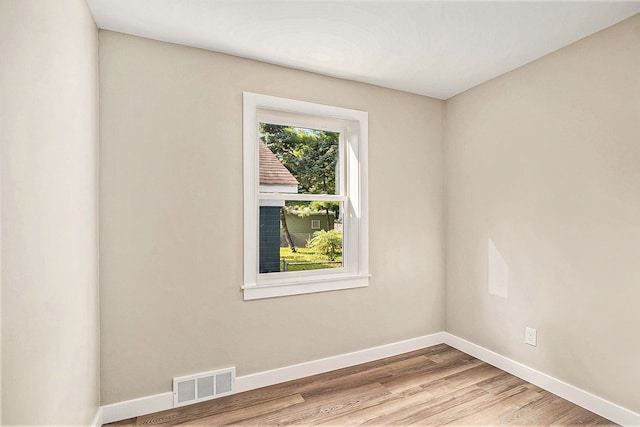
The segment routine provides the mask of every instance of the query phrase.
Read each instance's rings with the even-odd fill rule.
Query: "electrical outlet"
[[[533,346],[537,346],[537,333],[536,329],[535,329],[527,327],[525,329],[525,343]]]

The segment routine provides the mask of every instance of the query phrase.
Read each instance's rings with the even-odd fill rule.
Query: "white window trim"
[[[311,219],[311,223],[310,228],[313,230],[319,230],[321,229],[320,220],[318,219]]]
[[[248,300],[356,288],[369,286],[368,262],[368,113],[361,111],[252,93],[243,92],[244,219],[244,278],[243,282],[244,299]],[[291,272],[259,274],[258,257],[259,246],[258,241],[259,236],[258,221],[260,200],[316,200],[316,195],[276,194],[260,194],[258,182],[259,167],[258,162],[258,113],[262,119],[267,114],[271,123],[281,120],[283,124],[329,130],[334,130],[339,123],[341,135],[346,135],[346,152],[350,158],[344,160],[346,165],[345,169],[348,179],[340,195],[325,195],[324,198],[345,201],[345,227],[343,268]],[[296,123],[289,122],[292,115],[297,116]]]

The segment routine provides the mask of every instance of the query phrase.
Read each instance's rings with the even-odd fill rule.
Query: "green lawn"
[[[327,262],[327,258],[314,252],[313,250],[305,247],[296,247],[296,253],[292,253],[288,247],[280,247],[281,271],[284,271],[282,259],[286,259],[289,262],[293,263],[300,262],[326,262],[328,263],[305,265],[290,265],[287,271],[296,271],[317,269],[334,268],[342,267],[340,263],[329,263]],[[342,257],[340,254],[335,261],[342,261]]]

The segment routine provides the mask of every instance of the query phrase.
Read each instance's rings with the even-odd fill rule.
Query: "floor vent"
[[[235,367],[225,369],[175,378],[173,380],[174,407],[178,407],[233,394],[235,381]]]

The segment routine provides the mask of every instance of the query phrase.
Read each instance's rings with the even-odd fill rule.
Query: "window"
[[[368,286],[367,156],[368,116],[366,112],[245,92],[243,98],[244,208],[244,300],[362,287]]]

